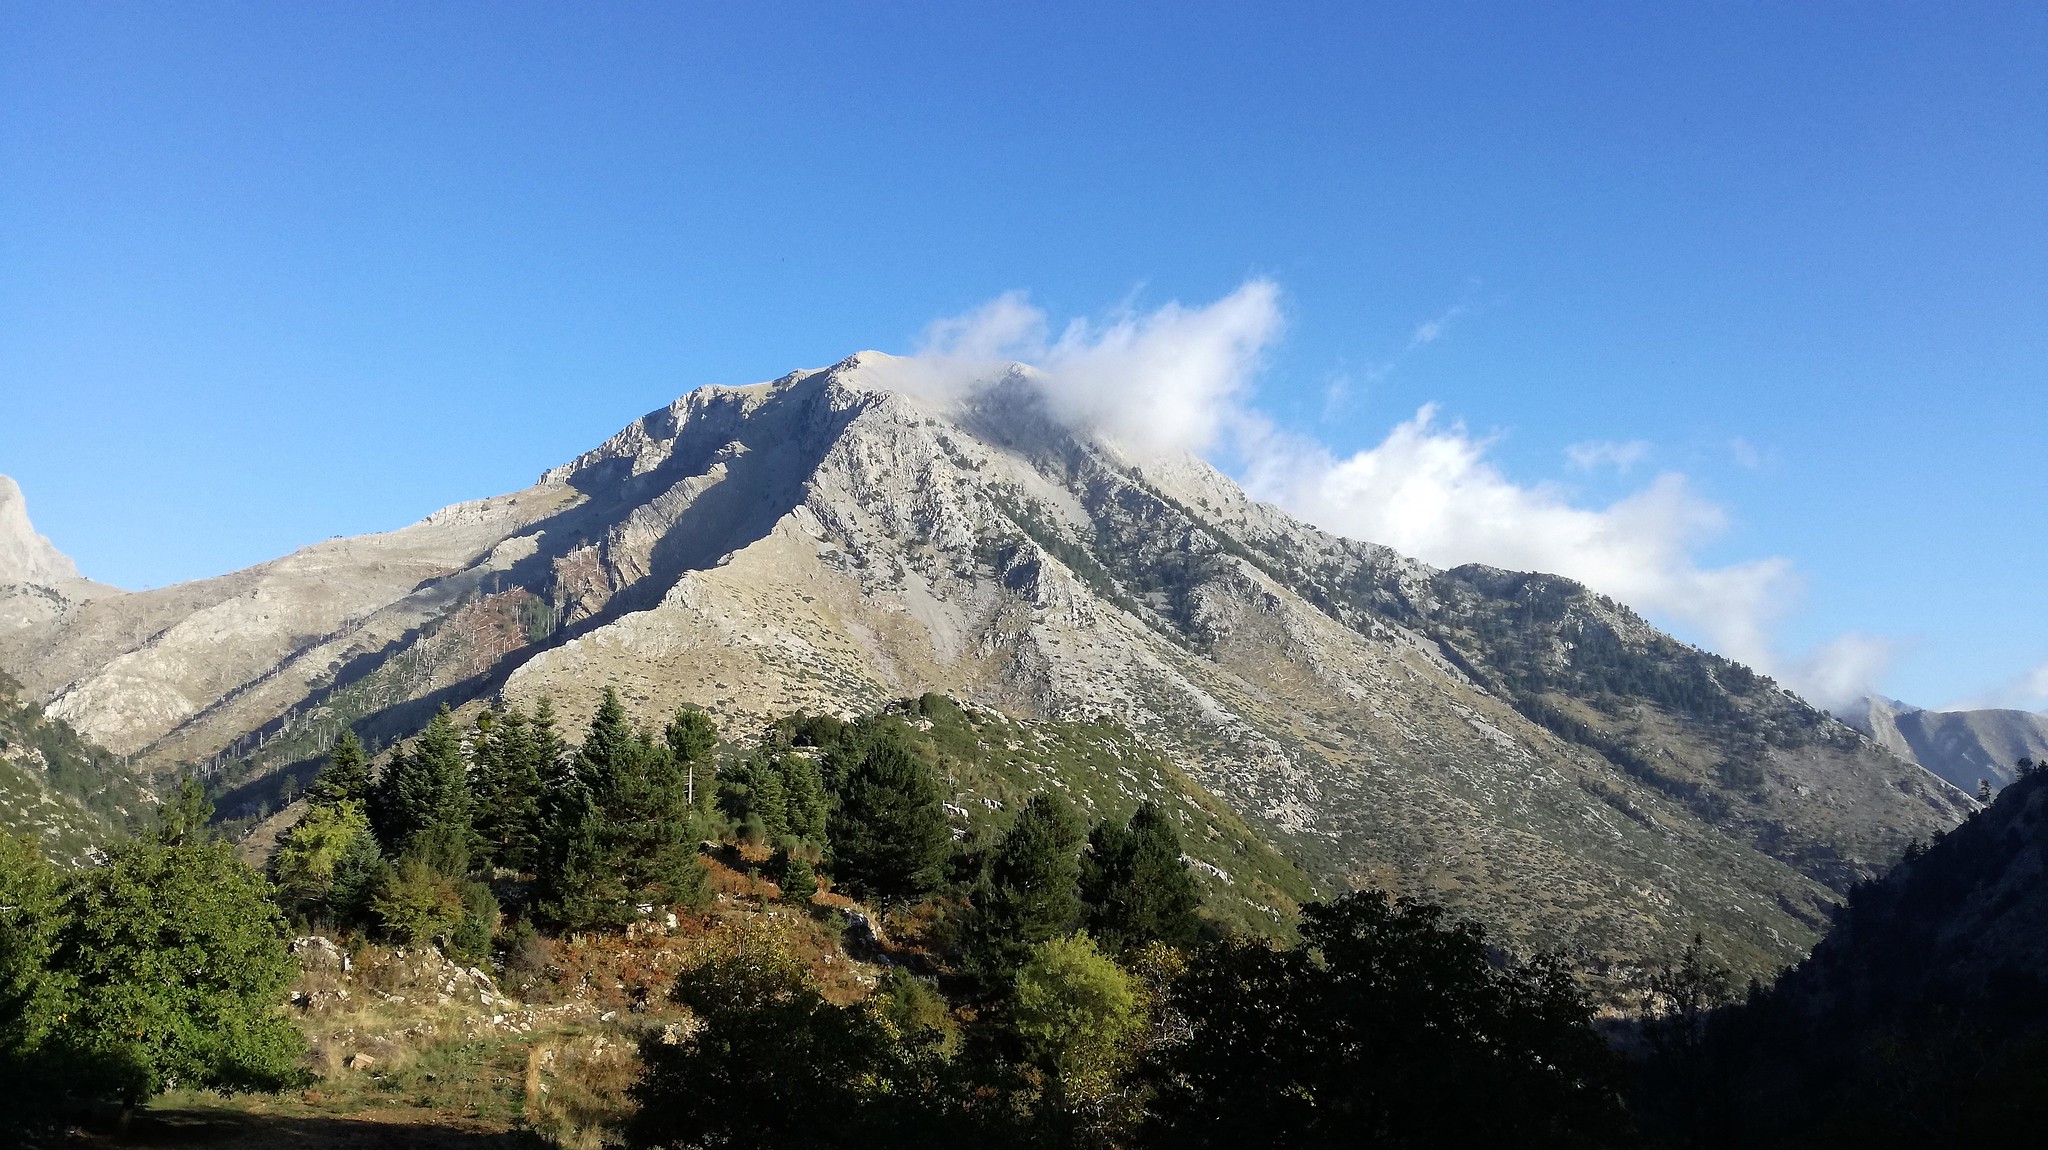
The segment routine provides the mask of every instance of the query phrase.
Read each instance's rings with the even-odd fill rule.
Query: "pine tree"
[[[1155,803],[1145,802],[1124,825],[1102,822],[1090,836],[1091,846],[1084,863],[1082,884],[1091,933],[1113,952],[1127,950],[1154,940],[1185,948],[1198,939],[1200,897],[1182,856],[1178,834],[1165,811]]]
[[[444,704],[414,747],[396,757],[379,782],[373,814],[380,839],[393,857],[415,856],[447,875],[466,874],[473,851],[470,792],[466,762],[451,712]]]
[[[1079,849],[1083,839],[1083,824],[1071,805],[1057,793],[1035,795],[992,851],[987,874],[975,889],[966,942],[968,968],[983,982],[985,991],[1001,991],[1034,945],[1069,935],[1078,923],[1081,915]]]
[[[828,824],[834,877],[858,895],[890,902],[909,901],[939,888],[951,849],[951,834],[944,815],[942,794],[930,768],[895,738],[876,739],[848,772],[839,805]]]
[[[368,760],[361,742],[352,730],[344,729],[333,745],[328,762],[308,792],[307,799],[310,805],[332,807],[345,802],[364,803],[368,799],[371,783]]]

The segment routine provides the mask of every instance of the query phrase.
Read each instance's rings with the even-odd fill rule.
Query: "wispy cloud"
[[[1739,466],[1751,470],[1756,470],[1762,467],[1764,463],[1763,453],[1746,438],[1737,437],[1729,440],[1728,445],[1731,459]]]
[[[1426,405],[1369,449],[1340,457],[1317,439],[1283,431],[1252,404],[1253,384],[1266,352],[1284,330],[1279,291],[1271,281],[1253,280],[1215,303],[1194,308],[1174,302],[1148,312],[1125,307],[1102,320],[1071,320],[1054,339],[1049,318],[1020,294],[1005,295],[970,313],[930,325],[915,366],[942,389],[989,377],[992,362],[1009,358],[1031,364],[1050,411],[1076,428],[1098,432],[1140,452],[1210,452],[1224,445],[1240,461],[1246,490],[1330,531],[1387,545],[1441,567],[1474,563],[1563,574],[1699,636],[1711,647],[1836,703],[1868,688],[1890,657],[1883,640],[1848,634],[1804,655],[1786,655],[1776,641],[1776,626],[1797,602],[1804,584],[1786,558],[1768,557],[1718,566],[1702,559],[1705,547],[1728,529],[1726,509],[1696,493],[1684,475],[1665,471],[1624,497],[1604,504],[1582,504],[1554,483],[1516,481],[1490,459],[1493,443]],[[1648,443],[1587,441],[1567,450],[1569,467],[1628,470],[1648,459]],[[1470,307],[1462,302],[1416,328],[1400,356],[1442,339]],[[1340,402],[1353,382],[1341,377],[1332,381],[1325,403]]]
[[[1646,441],[1636,440],[1623,442],[1607,441],[1587,441],[1570,445],[1565,450],[1567,465],[1576,471],[1591,471],[1606,467],[1625,473],[1648,457],[1652,446]]]
[[[1984,708],[2006,708],[2041,711],[2048,711],[2048,660],[1999,685],[1979,696],[1947,703],[1943,709],[1960,710]]]

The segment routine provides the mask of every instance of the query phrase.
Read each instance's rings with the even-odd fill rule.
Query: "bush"
[[[486,883],[472,881],[460,884],[462,912],[460,921],[449,936],[448,957],[465,964],[475,965],[489,959],[492,941],[498,929],[500,910],[498,902]]]
[[[416,858],[407,858],[388,873],[371,901],[371,909],[386,937],[410,945],[422,945],[439,938],[448,938],[463,921],[465,910],[463,895],[456,882]]]
[[[806,906],[817,892],[819,886],[815,870],[812,865],[801,857],[786,851],[779,851],[773,860],[775,880],[780,890],[783,901]]]
[[[298,968],[286,949],[283,917],[269,899],[270,885],[220,841],[188,845],[131,844],[117,850],[107,864],[79,875],[72,883],[52,965],[67,982],[67,1008],[43,1048],[69,1070],[68,1089],[90,1096],[138,1104],[173,1083],[193,1089],[273,1090],[297,1081],[304,1039],[277,1009]]]
[[[731,935],[679,975],[672,997],[697,1014],[702,1028],[678,1044],[653,1035],[642,1042],[643,1075],[630,1092],[639,1109],[626,1129],[634,1146],[897,1146],[927,1144],[940,1107],[918,1048],[905,1046],[870,1005],[835,1006],[821,996],[798,959],[764,933]]]

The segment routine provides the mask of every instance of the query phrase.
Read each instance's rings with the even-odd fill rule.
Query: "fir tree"
[[[761,842],[782,840],[789,834],[788,804],[783,778],[776,762],[764,752],[757,752],[732,764],[720,773],[717,804],[720,812],[730,821],[743,838]]]
[[[472,851],[471,799],[466,762],[451,712],[443,705],[413,748],[396,756],[379,783],[372,815],[381,841],[392,856],[417,856],[444,874],[455,875],[467,872]]]
[[[308,792],[307,799],[310,805],[332,807],[345,802],[365,803],[369,796],[371,782],[368,760],[361,742],[352,730],[344,729],[331,749],[328,763],[323,769]]]
[[[602,818],[587,786],[572,774],[546,794],[545,828],[536,875],[536,917],[557,929],[570,930],[620,925],[629,920],[629,910],[617,872],[608,866],[602,839]]]
[[[622,923],[636,904],[696,905],[704,899],[707,875],[697,858],[697,837],[684,779],[670,748],[646,734],[633,732],[616,692],[608,689],[566,778],[550,789],[540,888],[545,914],[560,925],[572,927]]]
[[[560,781],[566,774],[566,746],[559,733],[557,720],[551,699],[544,695],[536,705],[530,726],[530,737],[533,743],[531,754],[544,789]]]
[[[718,739],[717,727],[709,716],[700,711],[679,709],[666,728],[664,738],[678,768],[683,772],[686,801],[693,809],[707,810],[714,797],[715,789],[711,766]]]
[[[833,875],[857,895],[887,902],[908,901],[933,891],[941,884],[952,845],[939,786],[930,768],[894,737],[873,741],[848,772],[839,807],[828,821]]]
[[[787,833],[796,839],[821,846],[826,842],[830,806],[819,765],[807,756],[785,753],[777,758],[785,801]]]
[[[530,872],[537,861],[541,829],[540,802],[542,782],[539,748],[533,729],[523,713],[515,706],[485,728],[480,721],[475,776],[476,804],[476,828],[488,858],[494,865],[521,872]]]
[[[1084,864],[1082,883],[1091,933],[1113,952],[1127,950],[1155,940],[1182,947],[1194,944],[1199,932],[1199,894],[1183,859],[1178,835],[1165,811],[1154,802],[1143,803],[1124,826],[1106,821],[1095,828]]]

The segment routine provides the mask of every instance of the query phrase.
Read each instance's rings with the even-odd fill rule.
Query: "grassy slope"
[[[1032,794],[1056,788],[1070,798],[1091,824],[1105,819],[1126,820],[1143,800],[1157,801],[1173,815],[1204,899],[1204,913],[1222,926],[1285,939],[1291,937],[1299,905],[1319,895],[1304,872],[1274,849],[1224,803],[1120,725],[1107,722],[1069,722],[1011,719],[996,713],[964,708],[939,695],[893,707],[890,719],[937,768],[950,797],[954,821],[972,838],[999,831]]]

